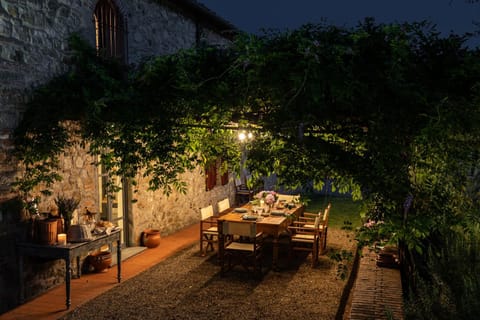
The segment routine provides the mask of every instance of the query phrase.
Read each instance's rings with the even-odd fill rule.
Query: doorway
[[[122,229],[122,240],[121,238],[122,247],[127,247],[132,245],[130,230],[132,224],[129,213],[129,200],[130,184],[119,177],[111,177],[102,165],[98,167],[99,185],[100,213],[100,218],[103,220],[109,221]],[[113,183],[119,190],[110,194],[107,191],[109,183]]]

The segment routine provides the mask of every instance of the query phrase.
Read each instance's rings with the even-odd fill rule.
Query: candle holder
[[[57,244],[60,245],[66,245],[67,243],[67,234],[63,233],[61,233],[57,235]]]

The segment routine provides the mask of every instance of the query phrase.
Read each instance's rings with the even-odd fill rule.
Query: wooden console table
[[[73,243],[68,243],[65,245],[43,245],[34,243],[22,242],[17,244],[19,263],[20,293],[20,301],[24,303],[24,288],[22,276],[23,274],[23,256],[30,256],[53,259],[63,259],[65,262],[65,274],[66,296],[66,307],[68,310],[71,304],[70,292],[71,272],[72,274],[71,261],[75,256],[77,265],[77,276],[81,277],[80,258],[81,255],[100,248],[105,245],[109,245],[116,241],[117,243],[117,278],[119,283],[121,280],[121,229],[117,229],[106,235],[101,235],[96,237],[92,240],[87,242]]]

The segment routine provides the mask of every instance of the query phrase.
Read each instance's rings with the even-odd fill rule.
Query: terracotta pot
[[[112,262],[112,257],[111,252],[105,251],[99,251],[101,252],[94,253],[90,255],[89,261],[90,263],[93,267],[96,273],[97,272],[101,272],[110,267]]]
[[[142,233],[142,241],[143,245],[149,248],[153,248],[157,247],[160,243],[161,236],[160,235],[160,230],[156,229],[145,229]]]

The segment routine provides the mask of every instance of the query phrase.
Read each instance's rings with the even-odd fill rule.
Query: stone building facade
[[[93,14],[100,2],[114,5],[123,23],[123,50],[125,63],[134,64],[149,56],[174,53],[179,49],[192,47],[203,41],[217,45],[228,45],[235,31],[234,27],[194,0],[0,0],[0,314],[19,305],[19,282],[23,281],[26,290],[25,297],[29,299],[63,282],[64,262],[25,258],[24,274],[18,273],[15,242],[25,240],[28,217],[17,207],[8,203],[17,195],[12,192],[11,184],[19,173],[19,164],[9,156],[13,147],[12,133],[20,121],[27,102],[35,88],[67,70],[66,59],[69,54],[66,40],[73,32],[80,33],[94,48],[98,43],[98,35]],[[188,192],[184,194],[174,193],[167,198],[162,192],[148,192],[143,180],[139,179],[139,189],[135,196],[136,202],[132,203],[127,190],[123,191],[122,205],[117,202],[117,214],[122,217],[121,222],[125,232],[124,246],[139,246],[142,229],[150,227],[160,229],[163,236],[169,234],[199,221],[199,208],[227,197],[234,202],[234,186],[231,180],[225,186],[220,183],[210,191],[206,191],[204,172],[200,168],[183,176],[188,185]],[[73,146],[60,159],[63,180],[54,186],[52,198],[43,197],[40,204],[40,211],[50,211],[54,206],[54,197],[59,194],[81,198],[79,208],[102,213],[101,185],[102,172],[92,164],[93,160],[81,146]]]

